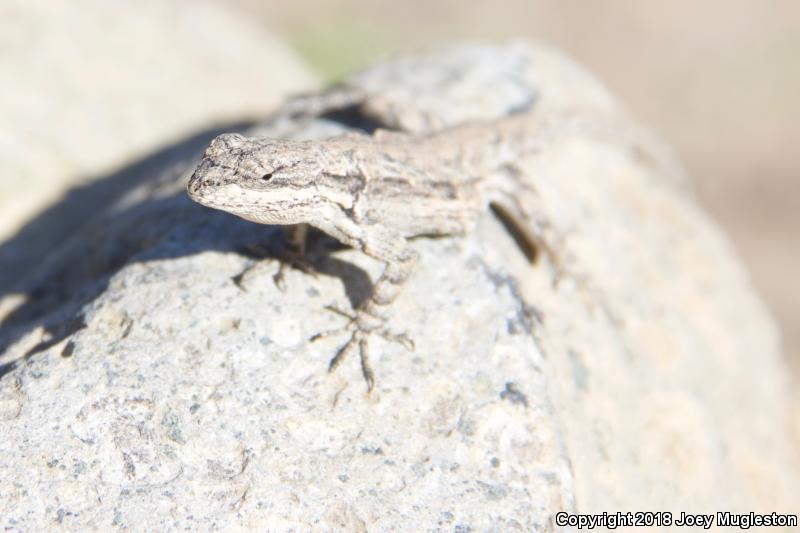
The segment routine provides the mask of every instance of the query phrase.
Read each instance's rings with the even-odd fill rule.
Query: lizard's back
[[[385,133],[368,142],[359,142],[350,148],[358,170],[365,180],[364,186],[355,203],[353,212],[360,222],[378,224],[404,236],[461,234],[467,232],[484,209],[485,204],[480,191],[482,176],[463,172],[456,154],[445,154],[437,149],[438,143],[424,137],[420,138],[397,134],[391,134],[389,139]]]

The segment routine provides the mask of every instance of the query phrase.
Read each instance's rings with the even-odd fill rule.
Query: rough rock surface
[[[152,152],[199,130],[259,119],[273,110],[287,94],[313,87],[317,78],[280,42],[251,21],[217,3],[143,0],[99,1],[8,0],[0,3],[0,96],[0,214],[0,239],[8,238],[34,214],[55,201],[71,186],[85,185]],[[14,274],[14,267],[29,268],[26,262],[59,242],[87,217],[84,211],[38,231],[50,235],[48,242],[24,236],[13,251],[0,250],[0,287]],[[95,199],[84,198],[85,210],[91,209]],[[98,200],[106,205],[113,199],[106,197]]]
[[[416,352],[377,340],[372,345],[378,386],[368,397],[355,359],[328,375],[325,364],[343,338],[309,343],[310,335],[340,325],[344,319],[324,309],[331,303],[343,308],[362,300],[381,265],[318,234],[312,241],[310,256],[320,274],[290,273],[283,293],[272,282],[277,262],[239,288],[231,279],[254,261],[252,246],[263,245],[268,255],[280,254],[281,230],[255,225],[191,204],[182,191],[199,153],[188,149],[66,243],[21,286],[27,298],[7,308],[3,324],[0,393],[0,525],[12,529],[176,530],[180,529],[538,531],[555,529],[554,512],[678,511],[796,511],[800,489],[797,448],[775,329],[725,240],[682,185],[614,135],[572,133],[521,165],[541,190],[543,215],[564,237],[557,247],[571,274],[554,284],[554,268],[545,260],[529,264],[501,223],[488,213],[469,237],[415,240],[421,260],[395,306],[389,327],[414,337]],[[532,105],[552,111],[622,113],[608,93],[570,61],[544,48],[466,46],[389,62],[348,82],[365,90],[366,103],[320,118],[282,119],[255,129],[262,134],[320,138],[365,123],[420,130],[502,115]]]

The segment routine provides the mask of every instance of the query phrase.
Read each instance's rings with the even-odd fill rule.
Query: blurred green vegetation
[[[288,34],[289,44],[328,82],[336,81],[395,49],[400,41],[394,28],[377,26],[354,18],[338,18],[314,24],[306,25]]]

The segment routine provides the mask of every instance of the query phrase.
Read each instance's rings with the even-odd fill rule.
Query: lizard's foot
[[[339,348],[329,364],[329,372],[334,371],[357,345],[359,350],[362,370],[363,375],[368,387],[368,393],[374,388],[374,373],[369,363],[368,342],[369,335],[377,334],[389,341],[399,343],[412,352],[415,348],[413,340],[403,334],[394,334],[383,328],[383,320],[359,310],[355,316],[334,306],[328,306],[328,309],[349,319],[348,323],[343,327],[313,335],[310,339],[312,342],[343,332],[350,332],[350,339]]]
[[[342,327],[323,332],[318,333],[309,338],[312,342],[318,340],[345,332],[356,330],[366,334],[376,334],[382,337],[388,341],[400,344],[410,351],[414,351],[415,345],[412,339],[408,336],[404,334],[395,334],[382,327],[385,320],[360,310],[353,314],[338,307],[333,305],[327,305],[326,309],[348,319],[348,323]]]
[[[333,372],[341,363],[357,344],[359,350],[362,374],[367,385],[367,392],[370,393],[374,387],[375,380],[373,371],[369,362],[368,341],[368,333],[357,330],[352,333],[348,342],[339,348],[334,356],[330,361],[328,371]]]
[[[264,269],[264,268],[269,262],[265,257],[264,259],[257,260],[248,266],[238,274],[231,278],[234,283],[240,290],[245,291],[247,290],[246,286],[249,279],[251,279],[255,274]]]
[[[306,259],[304,255],[291,253],[284,258],[280,259],[278,272],[273,275],[273,279],[277,287],[284,293],[286,289],[285,274],[291,268],[296,269],[313,276],[317,276],[317,271]],[[261,259],[257,260],[231,279],[240,290],[247,291],[246,286],[249,280],[258,275],[267,266],[272,264],[272,257],[264,257]],[[256,247],[249,248],[256,250]]]
[[[285,281],[286,272],[290,269],[295,269],[307,274],[315,277],[317,275],[317,271],[313,265],[306,259],[305,255],[292,253],[285,258],[281,259],[278,271],[273,277],[273,279],[278,289],[285,293],[286,289],[286,279]]]

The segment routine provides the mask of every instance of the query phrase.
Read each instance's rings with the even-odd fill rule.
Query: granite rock
[[[283,236],[279,228],[259,226],[192,204],[182,191],[200,152],[185,149],[63,245],[22,285],[25,298],[8,305],[3,324],[0,389],[0,516],[4,528],[88,530],[341,530],[556,531],[555,512],[678,511],[796,511],[800,492],[797,441],[776,329],[727,241],[681,182],[613,136],[576,133],[558,138],[519,167],[536,182],[542,198],[541,215],[564,236],[556,248],[569,270],[562,278],[544,256],[531,264],[497,218],[488,213],[469,237],[414,240],[421,261],[392,309],[389,327],[414,338],[416,351],[376,339],[372,344],[378,385],[369,396],[354,358],[329,375],[326,363],[344,339],[333,336],[313,343],[308,338],[345,322],[325,306],[352,307],[364,298],[381,265],[318,234],[311,236],[309,257],[318,274],[290,271],[283,292],[274,283]],[[611,96],[576,65],[552,50],[513,45],[457,47],[390,61],[345,82],[364,89],[365,102],[350,114],[263,123],[252,132],[298,138],[321,138],[346,130],[360,119],[415,132],[513,111],[502,107],[512,93],[527,107],[625,114]],[[239,288],[233,278],[259,259],[263,267]],[[364,80],[389,79],[391,92]],[[421,95],[416,100],[403,97],[404,88]],[[424,117],[407,123],[396,117]]]

